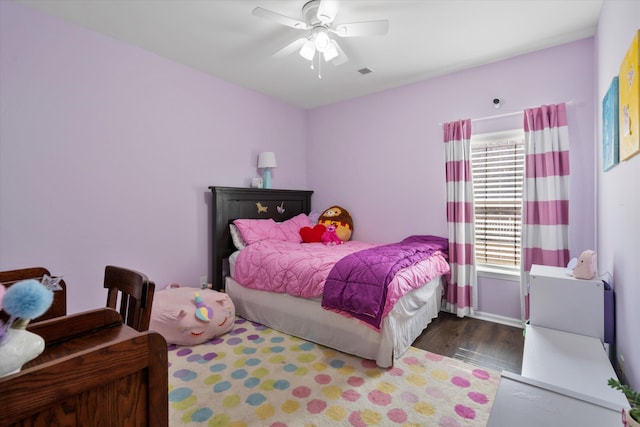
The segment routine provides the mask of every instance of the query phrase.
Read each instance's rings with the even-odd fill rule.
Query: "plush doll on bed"
[[[235,307],[227,294],[214,291],[210,289],[200,289],[188,287],[183,287],[173,284],[167,288],[155,293],[149,329],[160,333],[168,343],[184,345],[197,345],[232,330],[235,318]]]
[[[327,226],[321,237],[321,241],[322,241],[324,245],[331,245],[342,244],[345,242],[339,238],[336,232],[336,226],[331,224]]]
[[[353,230],[353,221],[351,216],[347,210],[339,206],[332,206],[323,212],[318,219],[318,224],[322,224],[326,227],[333,224],[336,228],[336,235],[344,242],[350,240]]]

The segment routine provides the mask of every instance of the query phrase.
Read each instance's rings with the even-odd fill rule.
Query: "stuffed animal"
[[[234,325],[235,317],[235,308],[230,298],[227,294],[214,291],[210,289],[201,289],[171,285],[169,287],[155,293],[149,329],[160,333],[168,343],[184,345],[194,345],[199,344],[230,331]]]
[[[299,232],[302,239],[304,243],[308,243],[321,242],[323,234],[326,230],[325,226],[321,224],[316,224],[313,228],[309,227],[302,227]]]
[[[326,226],[333,225],[336,227],[336,233],[343,242],[350,240],[353,230],[353,221],[351,216],[347,210],[339,206],[332,206],[321,214],[319,218],[318,223]]]
[[[321,239],[324,245],[331,245],[342,244],[345,242],[339,238],[336,232],[336,226],[332,224],[327,226],[325,232],[322,234]]]
[[[577,264],[573,270],[573,277],[580,279],[591,279],[597,275],[597,254],[592,250],[584,250],[581,254],[578,260]]]

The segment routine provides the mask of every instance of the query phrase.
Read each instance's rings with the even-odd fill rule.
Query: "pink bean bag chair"
[[[170,285],[170,288],[155,292],[149,329],[160,333],[168,343],[183,345],[197,345],[230,331],[234,325],[235,317],[235,308],[230,298],[227,294],[207,289],[202,289],[187,287],[171,287],[176,285]]]

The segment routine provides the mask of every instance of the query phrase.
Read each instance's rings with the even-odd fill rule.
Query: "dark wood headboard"
[[[314,191],[300,190],[287,190],[265,189],[222,187],[212,186],[208,188],[213,192],[212,203],[212,242],[211,267],[214,290],[220,290],[224,288],[224,280],[226,273],[223,269],[223,262],[235,249],[230,236],[229,225],[233,220],[242,218],[251,219],[266,219],[271,218],[279,222],[289,219],[301,213],[309,213],[311,208],[311,196]]]

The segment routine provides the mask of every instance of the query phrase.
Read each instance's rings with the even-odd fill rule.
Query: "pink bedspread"
[[[265,240],[248,245],[239,254],[235,264],[234,279],[245,287],[259,290],[289,294],[298,297],[311,298],[321,296],[326,279],[334,264],[343,257],[351,253],[377,245],[356,241],[349,241],[342,245],[326,246],[321,243],[295,243],[271,240]],[[435,277],[449,273],[450,267],[444,256],[438,252],[428,259],[399,271],[389,285],[383,316],[387,315],[403,295],[425,284]]]
[[[410,291],[414,290],[430,281],[434,278],[439,276],[448,275],[450,271],[450,267],[445,257],[442,253],[438,252],[432,255],[429,259],[422,261],[412,266],[399,271],[389,285],[385,307],[383,313],[383,319],[390,312],[401,297]]]
[[[338,260],[347,255],[376,245],[355,241],[349,241],[340,245],[330,246],[319,243],[295,243],[272,240],[263,240],[247,246],[239,253],[236,263],[234,274],[234,279],[244,286],[249,288],[274,292],[287,293],[294,296],[308,298],[319,297],[322,293],[324,283],[332,267]]]

